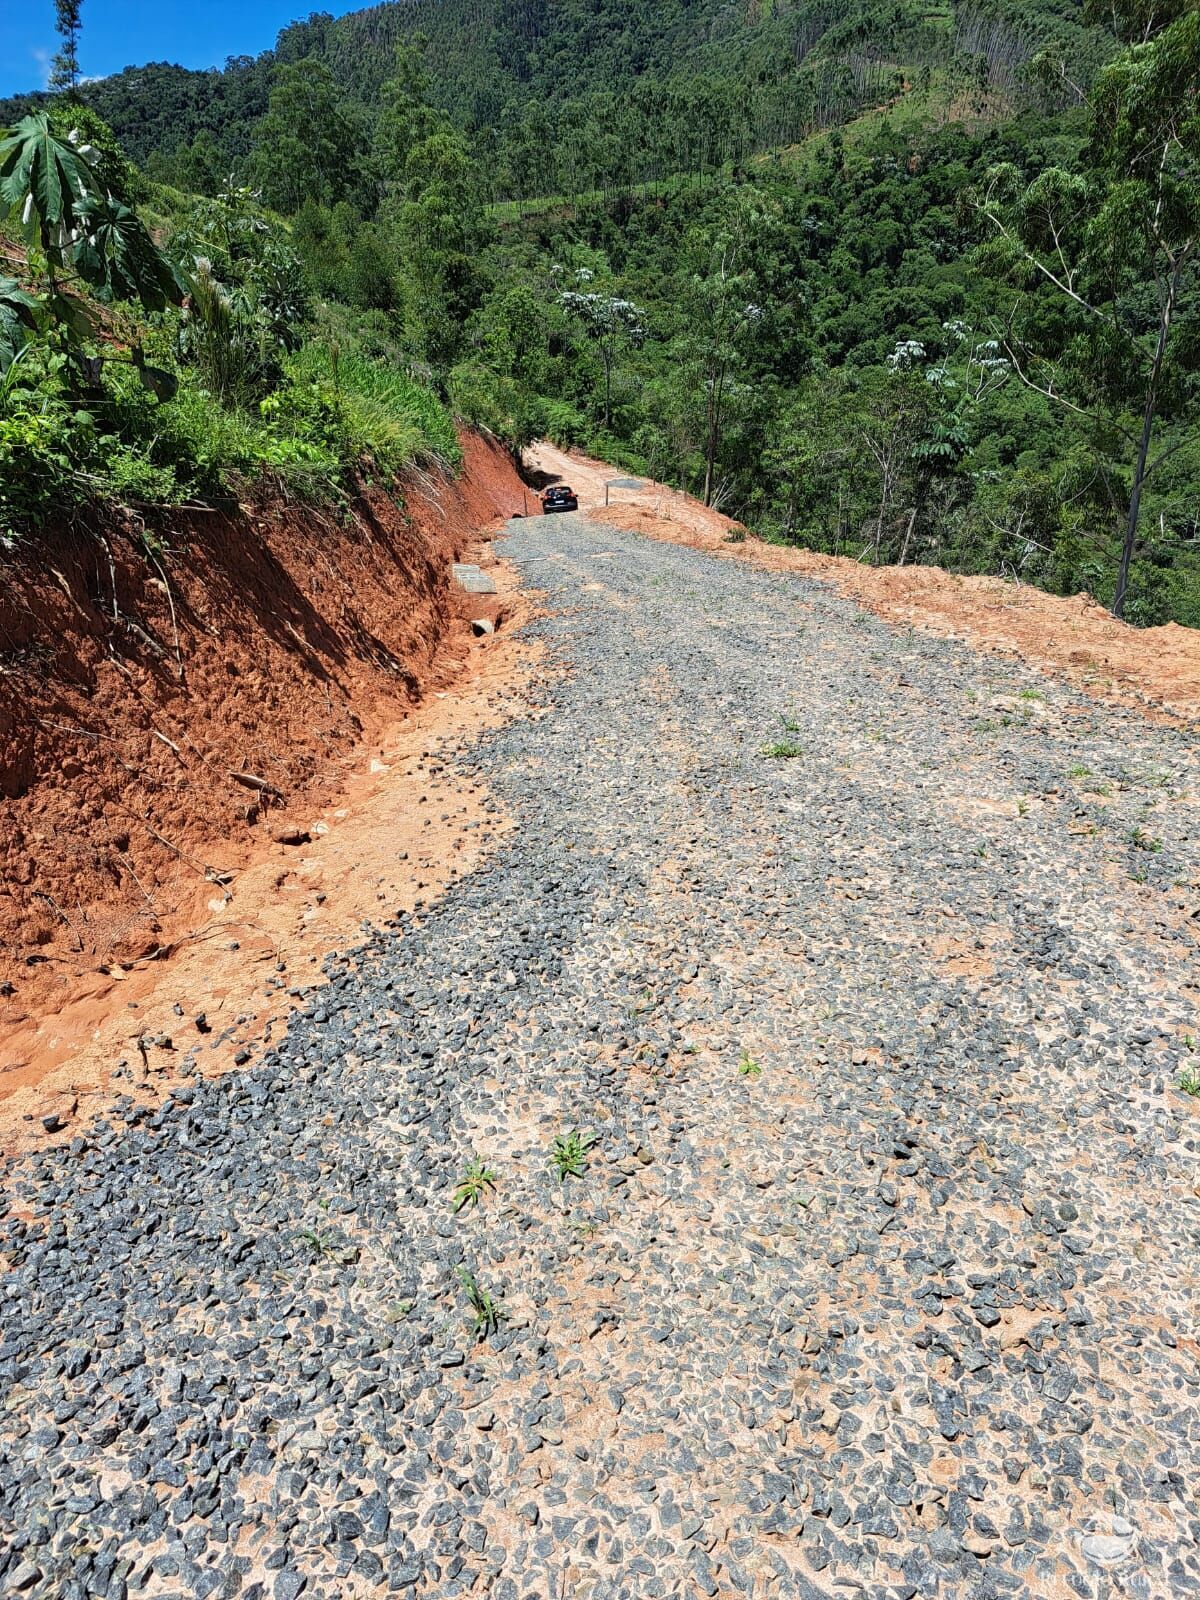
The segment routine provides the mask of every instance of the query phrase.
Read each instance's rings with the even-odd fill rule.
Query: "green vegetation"
[[[597,1142],[595,1135],[581,1132],[573,1128],[568,1134],[555,1137],[551,1153],[551,1167],[561,1183],[569,1176],[582,1178],[587,1170],[587,1153]]]
[[[386,478],[413,459],[455,459],[454,415],[516,444],[541,435],[684,486],[765,536],[874,562],[921,562],[1022,578],[1063,594],[1086,587],[1134,623],[1200,622],[1200,157],[1198,0],[1167,0],[1152,12],[1127,0],[1094,15],[1041,0],[962,0],[954,5],[700,0],[417,0],[287,27],[272,52],[204,74],[158,64],[77,85],[78,6],[65,20],[62,94],[0,107],[0,121],[46,106],[62,140],[76,122],[106,165],[95,196],[129,215],[88,226],[88,270],[109,275],[75,294],[93,324],[67,334],[49,305],[44,239],[19,239],[15,196],[0,301],[0,350],[38,349],[5,364],[0,465],[7,468],[0,512],[9,530],[99,494],[134,506],[227,495],[266,473],[307,494],[343,495],[360,465]],[[138,219],[167,272],[157,309],[117,259],[119,238]]]
[[[761,1076],[763,1070],[761,1064],[753,1058],[748,1049],[743,1049],[738,1068],[739,1075],[751,1079]]]
[[[761,754],[765,757],[773,759],[794,759],[803,756],[803,746],[794,740],[788,739],[771,742],[762,747]]]
[[[496,1176],[479,1157],[473,1156],[468,1162],[456,1185],[452,1199],[452,1208],[456,1214],[469,1207],[477,1206],[487,1191],[495,1186]]]
[[[1192,1096],[1200,1097],[1200,1072],[1195,1069],[1187,1068],[1182,1071],[1177,1079],[1177,1087],[1183,1092]]]
[[[0,138],[0,253],[0,542],[48,521],[106,504],[134,511],[148,550],[155,549],[154,510],[196,500],[233,503],[256,480],[269,479],[302,498],[341,499],[364,470],[386,481],[414,463],[456,465],[460,454],[451,413],[391,334],[348,305],[315,304],[288,227],[247,188],[232,184],[211,200],[147,186],[119,153],[111,134],[91,111],[65,100],[24,118]]]
[[[1149,835],[1141,826],[1135,826],[1127,835],[1128,842],[1134,847],[1142,851],[1153,854],[1161,853],[1163,849],[1162,839]]]
[[[472,1331],[476,1338],[482,1340],[498,1331],[499,1325],[505,1316],[502,1301],[480,1285],[474,1273],[466,1266],[457,1269],[457,1277],[473,1316]]]

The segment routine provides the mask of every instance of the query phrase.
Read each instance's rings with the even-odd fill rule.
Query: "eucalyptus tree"
[[[256,125],[252,171],[267,204],[288,215],[296,213],[308,199],[329,206],[353,193],[360,182],[359,152],[360,142],[342,104],[340,93],[328,67],[312,57],[274,69],[267,114]]]
[[[992,168],[975,203],[993,237],[983,260],[1004,271],[1020,290],[1008,319],[1005,342],[1019,378],[1088,429],[1100,453],[1118,458],[1128,475],[1121,546],[1111,611],[1123,616],[1146,485],[1163,462],[1195,440],[1200,362],[1200,123],[1195,86],[1200,80],[1200,5],[1191,0],[1119,0],[1112,15],[1139,41],[1123,51],[1098,77],[1090,96],[1092,145],[1082,170],[1048,167],[1029,184],[1011,163]],[[1045,315],[1046,296],[1058,299],[1062,316]]]
[[[594,277],[589,269],[581,269],[574,275],[578,287],[560,291],[559,304],[571,319],[579,325],[600,356],[604,379],[604,427],[610,429],[612,417],[612,382],[615,366],[622,348],[639,348],[647,338],[645,312],[631,300],[615,292],[590,289]]]

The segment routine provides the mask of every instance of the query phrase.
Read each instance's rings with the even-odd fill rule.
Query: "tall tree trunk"
[[[723,365],[718,374],[710,384],[706,436],[706,460],[703,502],[705,506],[711,506],[715,476],[715,458],[719,442],[723,385],[725,370]]]
[[[877,516],[872,565],[878,566],[880,557],[884,521],[890,505],[892,489],[891,466],[889,457],[884,463],[882,469],[881,499]]]
[[[898,564],[901,568],[905,565],[910,541],[918,514],[918,507],[914,505],[909,519],[900,554]]]
[[[1177,264],[1170,279],[1165,299],[1160,310],[1160,322],[1157,342],[1147,389],[1139,447],[1135,463],[1123,544],[1111,614],[1120,620],[1123,616],[1132,556],[1135,550],[1141,502],[1157,405],[1159,382],[1174,311],[1181,267]]]

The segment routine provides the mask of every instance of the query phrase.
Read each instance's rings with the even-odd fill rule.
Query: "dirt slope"
[[[488,605],[455,599],[448,567],[520,505],[521,486],[510,459],[498,446],[467,435],[465,470],[458,480],[414,476],[401,507],[380,492],[365,492],[348,519],[275,501],[234,516],[192,514],[174,526],[162,568],[146,562],[128,537],[78,527],[56,531],[6,565],[0,601],[0,1029],[59,1005],[84,974],[161,949],[222,901],[231,879],[293,828],[299,832],[345,778],[344,759],[364,738],[458,673],[471,645],[467,619]]]
[[[527,451],[528,464],[549,477],[569,480],[581,496],[581,508],[595,520],[781,572],[800,572],[823,579],[880,616],[993,651],[1010,653],[1063,677],[1096,696],[1190,725],[1200,721],[1200,632],[1173,624],[1138,630],[1117,621],[1088,594],[1059,598],[1027,585],[989,577],[963,577],[925,566],[870,568],[849,559],[768,544],[688,496],[646,479],[638,490],[612,485],[622,474],[602,462],[540,442]]]

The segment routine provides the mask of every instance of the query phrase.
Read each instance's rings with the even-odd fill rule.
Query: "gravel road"
[[[664,1596],[1142,1596],[1200,1594],[1199,1101],[1175,1085],[1196,1068],[1200,773],[1194,739],[1091,702],[1019,665],[888,626],[814,585],[596,527],[570,516],[516,523],[508,546],[553,613],[536,627],[556,664],[528,717],[438,758],[486,780],[512,828],[481,870],[333,964],[269,1054],[224,1077],[191,1081],[159,1112],[124,1102],[108,1120],[7,1172],[0,1335],[0,1592],[24,1596],[452,1597],[571,1600]],[[478,1205],[451,1210],[456,1180],[473,1153],[495,1174]],[[551,1146],[578,1128],[583,1136],[578,1175],[555,1176]]]

